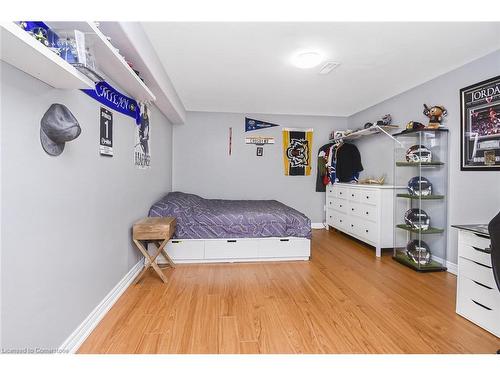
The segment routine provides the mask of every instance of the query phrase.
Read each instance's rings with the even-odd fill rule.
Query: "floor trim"
[[[447,272],[452,273],[450,274],[458,275],[458,268],[457,264],[451,262],[447,260],[445,261],[441,258],[440,257],[432,256],[433,259],[443,264],[444,263],[447,268]]]
[[[66,340],[62,344],[59,349],[59,353],[67,353],[74,354],[86,339],[90,335],[97,325],[103,318],[140,272],[143,266],[143,261],[142,259],[131,268],[131,269],[104,298]]]
[[[325,223],[321,223],[322,222],[318,223],[311,223],[311,228],[314,229],[324,229],[326,228]]]

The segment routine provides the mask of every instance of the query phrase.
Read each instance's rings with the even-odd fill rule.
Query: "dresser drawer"
[[[361,216],[361,205],[357,203],[353,202],[349,202],[348,205],[347,209],[347,213],[350,215],[357,216]]]
[[[499,315],[499,323],[500,321],[500,293],[496,287],[489,287],[476,281],[470,279],[460,274],[458,282],[460,286],[460,291],[462,298],[468,298],[473,300],[493,310],[498,311]]]
[[[326,222],[327,224],[331,226],[335,226],[335,218],[338,213],[332,209],[328,209],[327,207]]]
[[[464,276],[470,279],[478,282],[487,286],[491,288],[496,288],[496,283],[494,279],[493,272],[491,267],[462,257],[458,258],[459,275]]]
[[[356,202],[360,200],[360,196],[362,192],[363,191],[361,191],[357,189],[351,188],[349,190],[347,198],[351,201],[355,201]]]
[[[335,196],[338,198],[348,199],[349,189],[345,187],[336,186],[334,185]]]
[[[459,242],[458,249],[458,255],[473,261],[476,261],[480,263],[491,267],[491,254],[484,252],[483,248],[481,248],[463,242]]]
[[[336,198],[327,196],[329,197],[326,198],[326,208],[329,209],[333,209],[335,206]]]
[[[475,299],[464,292],[462,287],[458,289],[457,302],[457,313],[463,316],[483,328],[500,337],[500,321],[499,316],[500,312],[485,305]]]
[[[358,220],[357,224],[356,233],[359,236],[371,242],[376,242],[377,240],[377,226],[375,223],[365,220]]]
[[[356,208],[356,215],[364,219],[365,220],[376,221],[377,219],[377,207],[372,205],[362,204],[358,204]]]
[[[327,196],[330,196],[335,197],[335,191],[334,186],[329,184],[329,185],[326,186],[326,190]]]
[[[335,227],[337,227],[337,228],[345,231],[348,229],[348,225],[349,219],[347,215],[343,214],[337,212],[334,218]]]
[[[342,213],[348,213],[348,201],[343,199],[336,199],[333,203],[333,209]]]
[[[380,199],[379,195],[380,195],[378,191],[370,190],[366,190],[364,191],[360,191],[359,196],[359,201],[366,204],[375,205],[379,204]]]

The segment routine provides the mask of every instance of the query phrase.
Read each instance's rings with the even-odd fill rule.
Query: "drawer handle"
[[[354,208],[351,208],[352,211],[354,211]]]
[[[227,240],[228,243],[235,243],[238,241],[236,240]]]
[[[290,240],[288,239],[280,239],[280,242],[287,242]]]
[[[369,199],[369,196],[366,196],[366,199]]]
[[[365,229],[366,233],[370,232],[367,230],[366,230]]]
[[[351,227],[354,227],[353,223],[352,225],[351,223]]]
[[[329,217],[332,218],[331,214]]]
[[[471,280],[478,285],[479,285],[487,289],[492,290],[493,288],[487,286],[481,283],[474,280]]]
[[[171,241],[173,244],[177,244],[182,242],[179,240],[173,240]]]
[[[475,262],[476,264],[489,269],[492,269],[492,267],[488,266],[478,262],[474,261],[473,260],[474,264]]]
[[[343,207],[341,204],[340,207]]]
[[[491,238],[487,235],[477,233],[473,233],[477,236],[483,238],[489,239]]]
[[[339,192],[340,195],[342,195],[342,192]]]
[[[354,197],[354,194],[351,194],[352,197]]]
[[[491,248],[487,248],[483,249],[473,246],[472,246],[475,250],[481,252],[489,254],[491,254]]]
[[[341,218],[340,220],[341,224],[343,221]]]
[[[491,311],[492,309],[484,305],[483,305],[480,303],[473,300],[470,301],[474,302],[477,305],[487,310]]]
[[[366,212],[366,215],[369,215],[369,212]]]

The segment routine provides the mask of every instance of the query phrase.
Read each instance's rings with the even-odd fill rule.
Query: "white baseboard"
[[[324,229],[326,228],[325,223],[311,223],[311,228],[314,229]]]
[[[448,272],[452,274],[457,275],[458,273],[458,268],[457,264],[447,261],[449,260],[444,261],[442,258],[434,256],[432,256],[432,259],[442,264],[445,264],[447,271]]]
[[[59,353],[75,353],[105,315],[111,308],[143,268],[143,261],[142,259],[137,263],[131,269],[104,298],[75,330],[62,344],[59,349]]]

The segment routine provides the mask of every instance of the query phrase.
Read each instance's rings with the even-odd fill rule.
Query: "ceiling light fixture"
[[[303,69],[307,69],[312,68],[320,64],[323,58],[319,52],[313,51],[308,51],[306,52],[300,52],[293,56],[292,61],[293,65],[299,68]]]

